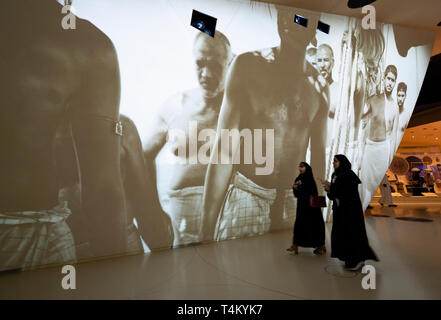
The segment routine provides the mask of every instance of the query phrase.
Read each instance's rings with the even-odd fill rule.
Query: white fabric
[[[218,240],[232,239],[260,235],[268,232],[271,225],[270,210],[276,199],[277,193],[276,189],[270,189],[264,188],[258,185],[238,172],[233,175],[232,183],[229,187],[224,204],[221,210],[216,230],[215,239]],[[284,190],[282,221],[282,227],[291,227],[295,219],[296,203],[291,189]]]
[[[389,140],[377,142],[367,139],[363,155],[361,168],[360,169],[360,177],[361,181],[360,190],[360,195],[363,206],[363,210],[365,210],[369,204],[389,166],[389,157],[391,145]]]
[[[66,222],[66,220],[71,213],[70,209],[67,206],[67,202],[63,202],[52,209],[47,210],[12,212],[0,213],[0,271],[12,269],[27,269],[44,265],[66,263],[76,262],[75,245],[71,231]]]
[[[176,190],[170,191],[166,196],[162,197],[161,201],[164,211],[170,216],[175,235],[174,246],[176,246],[200,242],[200,237],[199,232],[201,221],[203,186],[194,186]]]

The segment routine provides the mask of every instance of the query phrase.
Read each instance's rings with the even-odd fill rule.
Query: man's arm
[[[173,242],[173,231],[170,220],[167,214],[163,212],[158,198],[156,188],[152,191],[143,156],[142,143],[135,125],[129,118],[121,115],[121,119],[123,122],[123,133],[122,146],[124,149],[124,157],[122,165],[125,167],[125,173],[123,181],[127,203],[128,212],[132,214],[137,220],[138,228],[143,239],[151,250],[160,248],[171,247]],[[133,216],[129,215],[130,219]]]
[[[159,195],[157,187],[157,174],[155,161],[157,156],[166,143],[167,139],[168,129],[166,118],[171,115],[166,112],[170,112],[170,101],[168,101],[163,105],[161,106],[161,110],[154,120],[144,140],[143,147],[143,155],[146,171],[146,192],[145,197],[160,205]],[[163,220],[168,230],[173,235],[172,225],[169,217],[161,208],[161,212],[163,212],[165,220]],[[173,237],[168,239],[171,241],[170,246],[173,244]],[[151,248],[156,248],[153,244]]]
[[[224,97],[220,112],[218,123],[216,140],[212,150],[211,159],[207,169],[205,180],[203,200],[203,211],[201,225],[201,240],[204,241],[214,240],[214,236],[217,219],[222,206],[233,171],[233,158],[239,146],[240,142],[233,143],[231,150],[221,150],[221,139],[221,129],[239,129],[240,123],[241,108],[245,108],[249,104],[247,92],[243,87],[244,83],[242,79],[244,75],[242,65],[242,60],[247,56],[238,56],[232,64],[227,79]],[[222,154],[230,159],[228,164],[221,164]]]
[[[82,33],[74,33],[81,37],[72,40],[78,41],[79,46],[84,46],[81,59],[77,60],[78,64],[76,81],[77,85],[69,102],[74,143],[78,161],[81,186],[82,208],[88,222],[91,247],[95,256],[102,256],[120,254],[126,251],[126,238],[127,222],[123,199],[123,191],[120,170],[119,150],[120,144],[120,136],[115,133],[115,122],[118,118],[120,98],[120,79],[117,55],[112,43],[98,30],[87,22],[81,27]],[[84,39],[88,39],[88,43],[84,43]]]
[[[389,165],[392,161],[399,144],[399,116],[396,112],[394,116],[393,127],[391,137],[392,141],[391,142],[391,149],[390,154]]]
[[[366,112],[363,113],[361,118],[363,122],[364,121],[368,121],[368,119],[370,116],[372,112],[372,108],[371,105],[373,98],[374,97],[372,97],[368,99],[365,106],[364,105],[364,109],[367,109]]]
[[[330,90],[329,94],[330,100],[329,106],[328,117],[331,119],[335,119],[335,117],[337,106],[337,98],[340,98],[338,97],[337,96],[337,92],[336,94],[337,88],[335,84],[331,87],[330,85],[329,91]]]
[[[362,132],[363,134],[362,139],[365,140],[366,136],[366,131],[364,131],[364,130],[368,124],[373,111],[372,110],[372,100],[375,98],[373,97],[369,98],[368,98],[364,107],[364,110],[365,108],[366,112],[362,114],[361,121],[363,132]]]

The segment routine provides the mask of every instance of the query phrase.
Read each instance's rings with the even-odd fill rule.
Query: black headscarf
[[[301,180],[304,185],[308,188],[310,188],[311,194],[313,195],[317,195],[318,191],[311,166],[307,163],[305,162],[301,162],[300,165],[302,165],[306,168],[305,173],[301,173],[296,179],[297,182],[297,180]]]
[[[349,170],[351,170],[352,166],[350,162],[345,155],[337,154],[339,155],[335,155],[335,159],[336,157],[340,163],[339,167],[335,170],[335,172],[338,176],[341,173],[346,172]]]
[[[344,175],[349,175],[355,180],[357,184],[361,183],[361,182],[356,174],[351,170],[352,166],[350,161],[349,161],[345,155],[339,154],[334,156],[336,157],[339,162],[340,163],[338,168],[336,169],[335,170],[332,176],[333,179],[335,175],[336,176],[338,177]]]

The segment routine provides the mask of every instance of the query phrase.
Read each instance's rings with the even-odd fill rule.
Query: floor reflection
[[[380,258],[379,262],[367,262],[376,268],[377,290],[362,290],[361,283],[364,275],[360,273],[345,273],[340,261],[330,258],[330,242],[331,223],[326,226],[326,237],[328,252],[325,256],[315,256],[310,249],[301,248],[298,255],[291,255],[284,250],[290,245],[292,234],[290,230],[268,234],[258,237],[226,241],[159,252],[84,263],[76,265],[77,290],[62,290],[61,285],[61,267],[22,272],[0,272],[0,299],[222,299],[425,299],[441,299],[441,250],[437,247],[441,240],[440,226],[441,208],[436,205],[420,205],[400,204],[395,208],[385,208],[375,204],[366,214],[366,226],[370,243]],[[433,223],[426,223],[396,220],[395,217],[415,217],[432,219]],[[386,218],[379,215],[391,216]]]

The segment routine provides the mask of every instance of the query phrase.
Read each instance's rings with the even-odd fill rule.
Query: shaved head
[[[214,38],[209,36],[204,33],[200,32],[195,37],[193,50],[198,80],[204,96],[209,98],[214,97],[224,91],[226,74],[233,57],[229,41],[224,34],[217,30]]]
[[[318,47],[317,54],[317,68],[321,75],[330,82],[332,82],[332,70],[334,66],[334,57],[332,48],[327,44],[322,44]]]
[[[225,57],[227,58],[231,58],[231,54],[232,55],[230,42],[226,36],[221,32],[217,30],[216,30],[214,38],[202,32],[199,32],[196,36],[193,44],[195,48],[197,46],[199,42],[204,42],[205,45],[211,48],[215,48],[220,47],[224,50]]]

